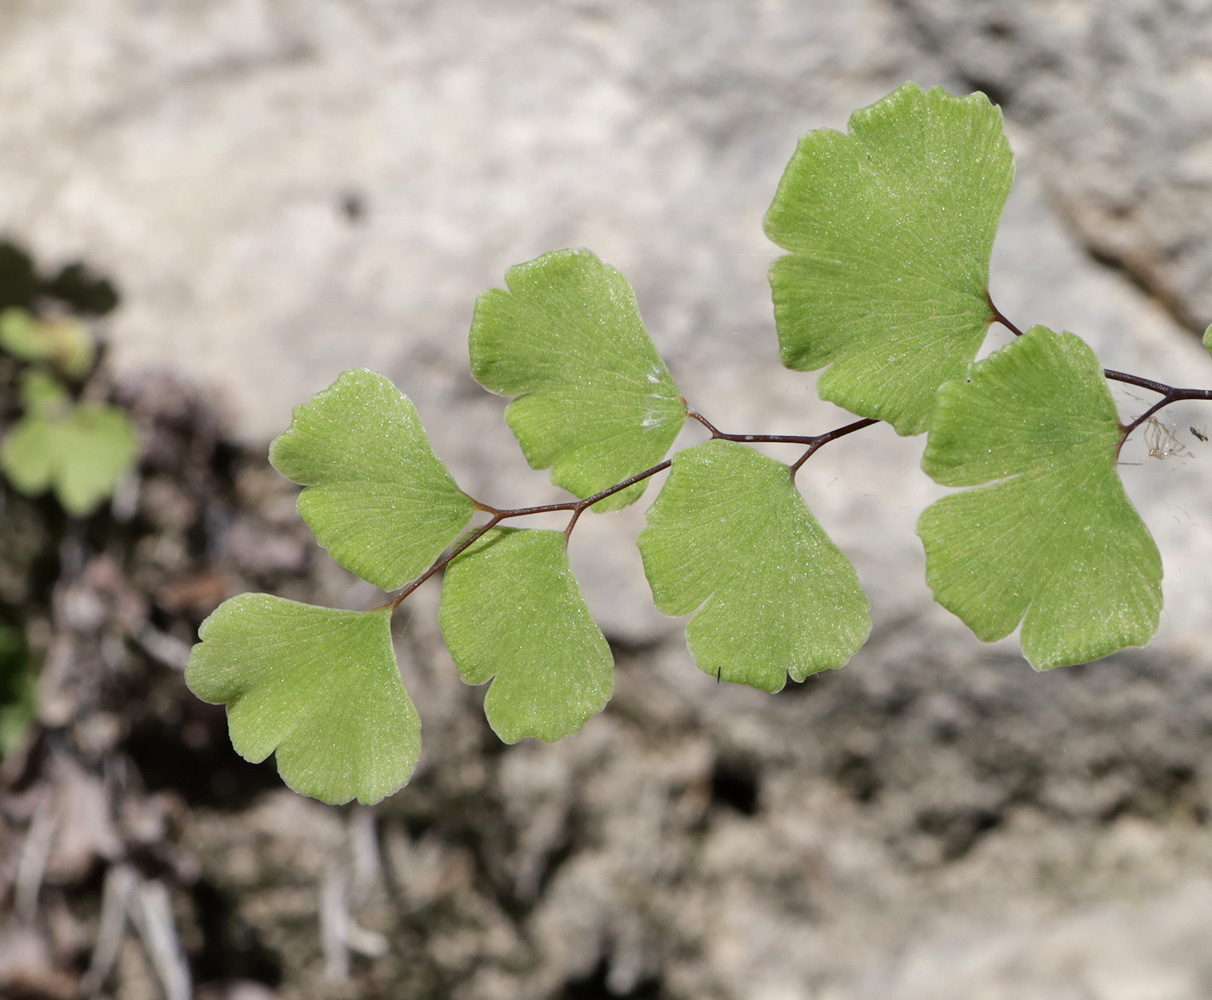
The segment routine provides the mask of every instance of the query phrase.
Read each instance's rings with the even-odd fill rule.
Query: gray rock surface
[[[897,0],[920,43],[944,53],[951,72],[971,88],[985,90],[1038,139],[1041,173],[1057,208],[1093,256],[1118,267],[1166,306],[1181,323],[1201,331],[1212,319],[1212,256],[1207,235],[1212,225],[1212,81],[1208,68],[1212,51],[1212,5],[1205,0],[1125,0],[1057,4],[1044,0],[1010,5],[991,0]]]
[[[1208,384],[1209,360],[1186,330],[1212,317],[1207,3],[1138,1],[1004,4],[942,0],[821,4],[570,0],[548,5],[320,0],[100,0],[90,5],[7,0],[0,14],[0,227],[47,259],[85,258],[114,276],[126,298],[109,331],[125,372],[166,365],[223,390],[243,438],[263,442],[286,425],[290,408],[355,364],[383,370],[415,399],[441,454],[469,492],[503,506],[553,499],[543,474],[528,472],[491,399],[467,377],[465,338],[474,299],[512,264],[558,246],[587,245],[630,277],[653,335],[689,400],[727,429],[804,433],[838,421],[805,377],[779,369],[765,275],[774,253],[759,223],[798,134],[831,125],[909,78],[961,90],[980,85],[1004,104],[1020,173],[995,254],[993,293],[1006,314],[1083,334],[1110,366],[1184,384]],[[620,650],[620,692],[609,712],[567,743],[485,757],[432,625],[434,594],[416,595],[406,675],[427,723],[426,777],[442,809],[465,800],[476,822],[497,823],[509,842],[469,856],[457,815],[431,807],[429,836],[413,820],[431,805],[407,791],[382,810],[384,841],[406,895],[463,906],[433,960],[467,972],[460,996],[554,995],[604,962],[606,988],[626,997],[657,981],[668,996],[865,1000],[888,997],[1199,998],[1212,988],[1202,935],[1212,908],[1212,860],[1207,831],[1211,701],[1212,452],[1185,430],[1210,416],[1193,408],[1166,416],[1189,453],[1124,470],[1166,560],[1167,616],[1153,646],[1092,666],[1036,678],[1007,643],[986,650],[929,600],[913,521],[937,491],[916,471],[921,445],[879,429],[817,455],[800,479],[814,511],[854,560],[875,604],[876,637],[848,668],[775,699],[717,686],[692,668],[677,628],[653,610],[629,536],[643,523],[640,511],[581,522],[572,547],[591,604]],[[265,819],[266,837],[302,836],[297,815]],[[323,876],[323,862],[301,860],[301,885]],[[341,831],[317,824],[321,857]]]

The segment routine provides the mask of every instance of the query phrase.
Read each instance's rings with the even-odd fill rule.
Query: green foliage
[[[512,744],[527,736],[553,742],[580,730],[586,721],[604,708],[613,690],[613,661],[607,643],[593,619],[570,568],[563,535],[555,531],[494,528],[450,563],[442,589],[440,623],[444,638],[464,682],[480,685],[495,677],[484,702],[487,720],[501,739]]]
[[[917,524],[927,555],[927,580],[938,602],[961,618],[984,642],[1003,638],[1023,622],[1021,638],[1025,654],[1036,670],[1086,662],[1127,646],[1145,644],[1156,630],[1161,607],[1161,560],[1153,541],[1125,493],[1115,470],[1123,431],[1097,357],[1079,337],[1038,327],[973,367],[968,379],[948,383],[940,389],[922,468],[942,486],[983,487],[943,498],[925,511]]]
[[[19,747],[25,739],[29,727],[36,717],[35,669],[22,630],[0,623],[0,760]]]
[[[22,397],[27,411],[0,444],[0,468],[16,489],[33,496],[52,488],[59,502],[70,515],[83,516],[92,513],[114,490],[118,481],[133,465],[138,453],[136,435],[128,418],[118,407],[89,403],[74,404],[63,387],[51,377],[36,370],[27,373],[22,383]]]
[[[471,369],[476,381],[495,394],[520,396],[506,410],[506,418],[533,469],[552,467],[551,481],[581,499],[595,494],[662,460],[686,419],[687,407],[642,324],[632,288],[622,275],[585,250],[556,251],[510,269],[506,277],[507,291],[493,289],[479,297],[470,334]],[[638,499],[647,484],[639,483],[594,506],[597,511],[616,510]]]
[[[993,239],[1013,175],[1012,155],[1003,133],[1001,113],[981,93],[958,99],[936,87],[927,93],[908,83],[884,99],[851,115],[848,136],[831,130],[814,131],[800,141],[766,217],[767,236],[790,253],[774,263],[771,280],[782,360],[791,369],[807,371],[832,365],[819,379],[819,396],[860,415],[888,421],[902,435],[925,431],[938,385],[962,375],[980,347],[993,316],[985,295]]]
[[[658,610],[671,617],[695,613],[687,627],[688,646],[700,668],[712,676],[774,692],[783,688],[788,672],[797,682],[818,671],[842,666],[864,642],[870,630],[869,604],[849,561],[823,532],[795,487],[788,467],[738,443],[708,441],[676,454],[667,484],[647,513],[648,526],[637,539]]]
[[[38,369],[28,369],[22,375],[19,386],[19,393],[21,404],[28,415],[50,417],[67,412],[71,407],[71,396],[67,389],[60,381],[49,374]]]
[[[529,463],[579,500],[505,511],[465,496],[433,453],[412,404],[381,375],[352,370],[295,412],[291,427],[271,447],[272,464],[304,488],[298,509],[321,543],[348,569],[399,596],[378,610],[362,613],[311,607],[263,595],[243,595],[223,604],[204,624],[186,678],[199,697],[228,706],[233,745],[252,761],[274,752],[288,785],[327,801],[375,801],[407,782],[419,752],[419,724],[392,657],[390,614],[421,582],[445,570],[439,624],[463,681],[485,685],[487,721],[504,741],[561,739],[604,708],[613,690],[612,657],[571,573],[566,543],[583,511],[617,509],[637,499],[651,476],[671,468],[637,541],[657,607],[667,615],[688,616],[687,643],[700,668],[712,676],[770,691],[846,662],[870,634],[869,604],[851,564],[821,529],[794,483],[797,472],[818,448],[882,420],[904,436],[930,430],[922,467],[940,484],[962,489],[927,508],[918,523],[934,597],[988,642],[1019,628],[1026,657],[1038,670],[1089,660],[1150,639],[1161,612],[1161,558],[1116,475],[1119,448],[1143,418],[1179,399],[1212,399],[1212,390],[1179,389],[1114,371],[1105,374],[1164,395],[1127,427],[1120,420],[1097,358],[1079,338],[1037,327],[973,364],[992,321],[1018,334],[987,293],[989,254],[1014,171],[999,112],[982,94],[961,98],[909,84],[851,118],[849,134],[815,131],[800,142],[766,218],[767,234],[788,252],[772,268],[771,281],[782,361],[796,371],[820,369],[819,394],[865,418],[812,436],[725,435],[687,406],[645,331],[628,281],[585,250],[562,250],[510,269],[505,285],[480,297],[471,328],[471,371],[485,389],[515,398],[505,415]],[[501,527],[505,519],[561,510],[570,516],[565,532]],[[51,413],[68,405],[55,382],[30,386],[30,413]],[[663,461],[688,416],[713,437]],[[779,442],[805,448],[791,467],[764,456],[752,445]],[[490,520],[467,531],[477,510]]]
[[[68,378],[82,379],[91,370],[95,356],[95,343],[85,326],[77,320],[66,318],[49,321],[38,320],[23,309],[9,308],[0,313],[0,348],[17,358],[31,362],[45,362],[52,365]]]
[[[1204,347],[1212,354],[1212,325],[1209,325],[1205,331],[1202,340]]]
[[[290,428],[273,442],[269,461],[291,480],[306,486],[298,501],[298,510],[319,541],[340,564],[381,589],[396,589],[426,569],[469,522],[475,505],[460,491],[432,450],[413,404],[382,376],[362,369],[346,371],[330,388],[315,395],[309,404],[296,408]]]
[[[74,402],[68,389],[53,372],[72,380],[83,379],[93,368],[97,345],[84,325],[73,319],[40,320],[21,308],[9,308],[0,313],[0,349],[30,365],[21,375],[20,394],[24,413],[0,443],[0,469],[17,490],[33,496],[52,488],[61,505],[73,516],[88,516],[109,496],[137,459],[138,447],[134,427],[121,409],[108,405]]]
[[[312,606],[262,594],[243,594],[226,602],[202,624],[199,644],[192,650],[186,676],[189,687],[202,701],[227,704],[230,734],[235,750],[250,761],[261,762],[276,750],[279,773],[290,788],[329,803],[378,801],[406,784],[415,767],[420,748],[420,721],[400,679],[392,647],[389,609],[359,613]]]

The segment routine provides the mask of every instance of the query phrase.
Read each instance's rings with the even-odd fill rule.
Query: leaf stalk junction
[[[563,532],[567,541],[582,514],[599,502],[668,469],[673,461],[668,458],[653,466],[582,500],[515,508],[501,508],[470,498],[477,509],[490,515],[490,519],[467,535],[440,557],[419,577],[405,586],[385,607],[395,610],[422,584],[438,573],[485,534],[505,520],[540,514],[567,511],[572,514]],[[796,435],[729,433],[721,430],[700,412],[688,407],[687,418],[699,423],[710,433],[711,439],[746,444],[797,444],[805,446],[805,451],[790,465],[792,479],[807,460],[824,445],[881,422],[872,418],[864,418],[815,435]],[[1157,393],[1163,397],[1139,416],[1122,427],[1124,440],[1155,413],[1176,402],[1190,400],[1212,401],[1212,390],[1176,387],[1140,376],[1104,368],[1105,378]],[[986,288],[985,294],[991,313],[990,323],[998,323],[1018,338],[1024,332],[1000,311]]]
[[[1205,389],[1177,387],[1139,376],[1110,369],[1104,369],[1104,376],[1109,379],[1159,394],[1163,397],[1139,416],[1123,427],[1123,438],[1121,445],[1134,431],[1156,413],[1167,406],[1177,402],[1191,400],[1212,401],[1212,390]],[[998,308],[986,289],[986,299],[992,313],[992,321],[1000,324],[1017,337],[1023,336],[1023,331],[1006,317]]]
[[[540,514],[567,511],[572,514],[563,532],[567,541],[582,514],[599,502],[668,469],[673,459],[668,459],[582,500],[515,508],[501,508],[470,498],[477,509],[490,515],[490,519],[467,535],[440,557],[419,577],[405,586],[385,607],[395,610],[420,586],[439,572],[485,534],[505,520]],[[872,418],[864,418],[815,435],[796,435],[729,433],[722,431],[700,412],[688,407],[687,418],[699,423],[710,433],[711,439],[746,444],[798,444],[806,449],[790,467],[792,479],[807,460],[824,445],[881,422]],[[1176,402],[1190,400],[1212,401],[1212,390],[1176,387],[1140,376],[1104,368],[1105,378],[1161,394],[1162,398],[1123,428],[1123,440],[1161,409]],[[1023,331],[1002,313],[986,289],[985,296],[991,312],[990,322],[999,324],[1017,337],[1023,336]]]
[[[563,533],[567,541],[581,515],[597,503],[668,469],[673,459],[667,458],[659,463],[585,499],[552,504],[501,509],[469,497],[476,509],[490,515],[490,519],[467,535],[440,557],[419,577],[405,586],[385,607],[394,612],[416,589],[444,568],[489,531],[507,519],[564,511],[572,512]],[[736,434],[721,431],[703,415],[692,408],[688,408],[687,417],[699,423],[710,432],[711,439],[747,444],[799,444],[805,446],[805,451],[789,468],[793,480],[800,467],[817,451],[826,444],[880,422],[870,418],[864,418],[816,435]]]

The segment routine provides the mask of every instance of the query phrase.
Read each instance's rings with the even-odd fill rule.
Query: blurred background
[[[655,612],[633,544],[643,509],[581,520],[570,549],[588,599],[617,655],[617,694],[605,713],[563,744],[500,746],[439,641],[436,584],[420,589],[394,621],[402,670],[426,728],[423,764],[409,787],[375,808],[328,808],[284,790],[270,763],[254,768],[231,753],[222,711],[191,698],[180,673],[200,622],[222,599],[249,588],[361,610],[380,599],[325,558],[294,513],[294,489],[266,465],[265,448],[295,407],[353,365],[382,370],[415,401],[438,453],[467,492],[501,506],[546,503],[558,496],[523,460],[492,398],[469,379],[466,336],[475,299],[513,264],[563,246],[587,246],[631,279],[649,330],[690,403],[726,430],[804,434],[836,426],[841,414],[815,399],[813,378],[780,369],[765,273],[776,254],[760,223],[798,136],[845,120],[905,81],[985,93],[1003,107],[1018,173],[995,251],[991,293],[1019,327],[1041,323],[1083,335],[1110,367],[1182,385],[1212,385],[1212,365],[1197,340],[1212,312],[1212,4],[1204,0],[851,0],[845,3],[601,0],[506,4],[474,0],[2,0],[0,37],[0,304],[42,319],[73,318],[102,355],[63,383],[86,403],[118,405],[139,433],[140,464],[85,517],[4,486],[0,523],[0,996],[16,998],[596,998],[1193,1000],[1211,995],[1212,761],[1212,411],[1174,407],[1124,453],[1123,475],[1166,560],[1166,612],[1151,646],[1048,675],[1034,675],[1012,641],[984,647],[930,600],[913,522],[937,491],[917,470],[922,444],[877,428],[815,455],[798,480],[819,520],[854,561],[873,602],[873,638],[845,669],[768,696],[702,676],[685,651],[680,624]],[[20,420],[21,358],[0,367],[4,425]],[[1125,416],[1148,403],[1121,393]]]

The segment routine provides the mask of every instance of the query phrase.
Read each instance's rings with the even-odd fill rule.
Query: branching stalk
[[[476,508],[490,515],[490,520],[463,538],[418,578],[405,586],[387,606],[393,611],[423,583],[442,570],[490,530],[505,520],[544,513],[568,511],[571,515],[563,533],[567,541],[583,513],[597,503],[670,467],[671,459],[666,460],[585,499],[528,507],[501,509],[473,499]],[[789,468],[793,480],[804,463],[824,445],[878,423],[876,419],[864,418],[817,435],[736,434],[722,431],[703,415],[690,407],[686,416],[702,425],[714,439],[747,444],[799,444],[806,449]],[[1212,401],[1212,390],[1176,387],[1142,377],[1104,368],[1106,378],[1158,393],[1164,397],[1123,428],[1123,440],[1158,411],[1175,402],[1186,400]],[[1024,332],[1000,311],[986,289],[985,295],[994,321],[1002,325],[1017,337]]]
[[[1188,400],[1212,401],[1212,389],[1180,388],[1139,376],[1110,369],[1104,369],[1104,375],[1107,379],[1116,381],[1160,394],[1163,398],[1130,423],[1124,426],[1122,440],[1126,440],[1133,431],[1161,409],[1176,402]],[[986,289],[986,299],[993,314],[993,319],[1019,337],[1023,332],[1003,315],[994,303]]]
[[[563,533],[567,540],[581,515],[595,504],[635,484],[643,481],[669,468],[672,460],[666,459],[656,465],[582,500],[517,508],[501,509],[471,498],[477,509],[490,515],[490,520],[459,541],[451,550],[441,556],[419,577],[405,586],[385,607],[395,610],[422,584],[441,571],[486,533],[504,520],[545,513],[568,511],[572,513]],[[802,444],[807,449],[790,468],[793,479],[803,463],[823,445],[879,422],[873,419],[865,418],[817,435],[784,435],[728,434],[721,431],[702,415],[690,408],[687,415],[707,428],[713,439],[748,443]]]

